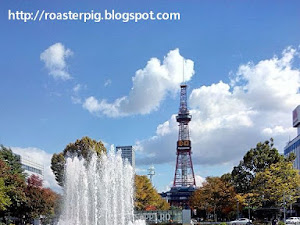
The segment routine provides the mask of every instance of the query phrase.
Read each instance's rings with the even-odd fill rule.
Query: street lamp
[[[285,196],[285,192],[284,192],[283,196],[283,200],[284,214],[284,224],[286,221],[286,203]]]
[[[239,200],[237,198],[237,219],[239,219]]]
[[[248,214],[249,220],[251,219],[250,216],[251,218],[250,211],[250,201],[251,200],[247,199],[248,207]]]
[[[292,197],[290,194],[288,197],[288,203],[290,204],[290,208],[289,213],[291,217],[292,215],[292,200],[291,202]],[[288,206],[288,204],[286,205]],[[289,207],[287,207],[287,208],[288,208]]]

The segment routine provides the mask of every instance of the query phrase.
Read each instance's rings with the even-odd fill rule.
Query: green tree
[[[259,206],[267,205],[270,206],[283,206],[283,203],[292,204],[296,202],[297,198],[299,198],[300,176],[298,170],[294,169],[291,162],[282,161],[271,165],[271,166],[264,171],[257,173],[253,181],[253,187],[254,187],[252,191],[255,203]]]
[[[2,159],[10,168],[10,173],[14,174],[18,174],[23,176],[25,180],[25,174],[23,174],[24,171],[21,164],[20,156],[13,153],[11,149],[9,148],[7,148],[2,145],[0,145],[0,159]]]
[[[63,186],[64,164],[65,166],[65,157],[70,155],[71,156],[76,156],[86,158],[84,159],[89,160],[90,155],[95,152],[99,157],[102,153],[106,153],[106,149],[101,141],[98,142],[89,138],[90,137],[82,137],[84,138],[78,140],[77,139],[75,143],[69,143],[62,152],[57,154],[53,154],[51,161],[51,168],[55,176],[56,181],[57,181],[60,186]]]
[[[32,176],[28,179],[26,184],[25,178],[19,156],[14,154],[10,149],[1,145],[0,148],[0,218],[4,218],[5,216],[9,216],[19,218],[26,218],[29,223],[31,219],[44,215],[46,217],[54,215],[59,196],[54,192],[52,190],[43,188],[41,179],[37,176]]]
[[[205,182],[204,182],[203,186],[196,190],[191,197],[190,202],[190,206],[195,209],[204,210],[209,213],[213,213],[216,221],[218,215],[220,217],[224,217],[228,214],[235,209],[236,198],[236,194],[232,185],[228,182],[224,180],[219,177],[207,177]]]
[[[22,173],[17,172],[18,170],[11,168],[12,162],[11,164],[8,160],[4,161],[0,158],[0,179],[2,179],[4,183],[4,186],[6,194],[9,198],[10,202],[9,206],[5,207],[5,209],[0,210],[0,217],[4,217],[4,216],[9,214],[12,216],[18,217],[20,218],[23,214],[23,206],[26,201],[26,197],[24,191],[26,187],[24,176]]]
[[[51,160],[51,168],[55,176],[56,181],[57,181],[60,186],[63,186],[63,180],[64,170],[65,162],[65,158],[63,153],[57,153],[59,154],[54,153]]]
[[[8,189],[5,185],[4,180],[3,178],[0,178],[0,211],[2,211],[6,210],[7,207],[10,206],[11,202],[9,197],[8,194]]]
[[[252,182],[255,177],[256,173],[261,172],[268,168],[273,164],[282,161],[284,161],[284,157],[278,153],[278,150],[274,146],[273,140],[271,137],[270,141],[266,141],[263,143],[259,142],[256,146],[256,148],[253,148],[248,151],[240,162],[239,165],[234,167],[231,174],[233,183],[235,187],[236,192],[241,193],[248,193],[253,189]],[[294,156],[292,156],[287,160],[292,160]]]
[[[222,181],[227,182],[231,184],[232,184],[232,177],[231,173],[226,173],[222,175],[221,178]]]
[[[152,185],[150,181],[147,176],[143,176],[137,175],[135,177],[135,206],[136,210],[145,210],[149,209],[154,210],[154,209],[159,210],[168,210],[170,206],[169,205],[165,200],[161,198],[161,197],[157,192],[155,188]]]

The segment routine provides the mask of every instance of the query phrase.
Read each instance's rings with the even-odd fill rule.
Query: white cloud
[[[205,178],[199,175],[195,174],[196,187],[202,187],[203,185],[203,184],[206,180]],[[173,187],[173,181],[170,181],[168,184],[158,189],[158,191],[159,193],[166,192],[170,191],[171,187]]]
[[[68,71],[68,67],[66,61],[66,59],[72,55],[73,55],[73,52],[69,49],[65,48],[64,44],[58,43],[57,43],[52,45],[43,52],[41,53],[40,58],[45,64],[45,66],[48,70],[49,71],[49,75],[53,76],[55,79],[59,79],[66,80],[71,79],[71,76]]]
[[[132,79],[133,85],[128,95],[121,97],[110,103],[104,99],[98,100],[93,96],[88,97],[83,104],[83,108],[87,109],[91,113],[98,115],[103,114],[110,117],[126,116],[136,114],[147,114],[158,109],[162,101],[168,93],[173,94],[177,93],[179,89],[179,85],[183,80],[183,66],[184,64],[185,81],[189,81],[192,77],[194,73],[194,65],[193,61],[183,58],[180,54],[178,48],[169,52],[162,62],[156,58],[151,58],[147,63],[146,67],[136,71],[135,75]]]
[[[77,96],[71,96],[71,100],[73,104],[81,104],[82,102],[81,98]]]
[[[196,187],[202,187],[204,182],[205,182],[206,179],[205,178],[200,176],[201,175],[195,175]],[[159,193],[163,192],[167,192],[170,191],[170,190],[173,185],[173,181],[171,181],[168,183],[169,184],[165,186],[161,189],[159,189]]]
[[[202,187],[204,182],[205,182],[206,179],[203,177],[199,175],[195,175],[196,187]]]
[[[80,84],[76,84],[73,88],[73,95],[71,96],[71,100],[73,104],[82,104],[82,100],[80,96],[79,95],[80,90],[84,87]]]
[[[76,93],[78,93],[82,87],[80,84],[76,84],[73,88],[73,92]]]
[[[110,86],[112,82],[110,79],[107,79],[104,84],[105,87]]]
[[[135,167],[135,172],[140,175],[146,175],[147,173],[147,169]]]
[[[161,189],[158,189],[159,194],[160,193],[165,192],[171,191],[170,190],[173,185],[173,181],[171,181],[167,184],[169,185],[167,185]]]
[[[238,70],[237,75],[232,81],[235,95],[244,101],[249,103],[249,105],[258,109],[272,111],[283,111],[295,107],[295,102],[300,102],[300,95],[298,94],[300,79],[299,72],[299,68],[293,68],[292,66],[293,60],[297,54],[296,50],[290,47],[288,47],[283,51],[281,59],[275,56],[270,59],[261,61],[254,66],[252,62],[245,65],[241,65]]]
[[[300,82],[300,68],[293,65],[293,61],[299,53],[294,49],[289,47],[284,50],[281,57],[274,56],[271,59],[263,60],[257,63],[249,63],[241,65],[228,83],[220,82],[206,86],[202,86],[191,91],[189,98],[190,111],[192,115],[192,119],[190,126],[193,156],[193,164],[212,165],[232,164],[238,162],[250,147],[255,147],[256,143],[273,137],[277,148],[282,152],[284,147],[290,136],[295,136],[296,130],[291,127],[292,117],[292,111],[300,102],[300,96],[299,92]],[[138,149],[143,152],[145,156],[137,161],[138,164],[146,164],[153,161],[157,163],[175,162],[176,143],[178,132],[178,127],[175,119],[175,115],[171,115],[171,119],[157,126],[156,135],[148,139],[140,141],[136,143]]]
[[[272,128],[268,127],[263,129],[262,132],[263,134],[271,136],[275,136],[288,133],[292,133],[294,130],[294,128],[290,127],[289,128],[285,128],[282,126],[276,126]]]
[[[60,192],[61,192],[61,188],[57,183],[50,167],[51,166],[51,162],[52,154],[50,154],[40,149],[32,147],[25,148],[15,147],[11,147],[12,151],[24,157],[29,158],[35,162],[36,162],[43,165],[44,167],[44,178],[43,185],[50,188],[55,191]]]

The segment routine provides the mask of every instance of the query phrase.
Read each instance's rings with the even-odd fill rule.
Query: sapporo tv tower
[[[195,190],[195,179],[192,161],[191,154],[191,143],[189,135],[189,125],[188,125],[192,118],[187,107],[187,85],[182,83],[181,87],[180,102],[179,112],[176,119],[179,124],[179,132],[177,144],[177,156],[175,174],[174,179],[173,186],[170,191],[161,193],[161,196],[169,202],[171,206],[180,206],[184,208],[188,206],[190,197]]]
[[[179,112],[176,119],[179,124],[179,132],[177,144],[177,156],[175,174],[174,178],[173,187],[184,187],[195,186],[195,179],[192,161],[191,154],[191,144],[189,132],[189,123],[192,117],[189,113],[187,106],[187,87],[186,83],[181,85],[180,99],[180,103]]]

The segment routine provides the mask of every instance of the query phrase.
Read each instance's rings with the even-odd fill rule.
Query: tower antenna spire
[[[183,83],[185,83],[185,69],[184,66],[185,68],[184,63],[184,56],[183,58]]]

